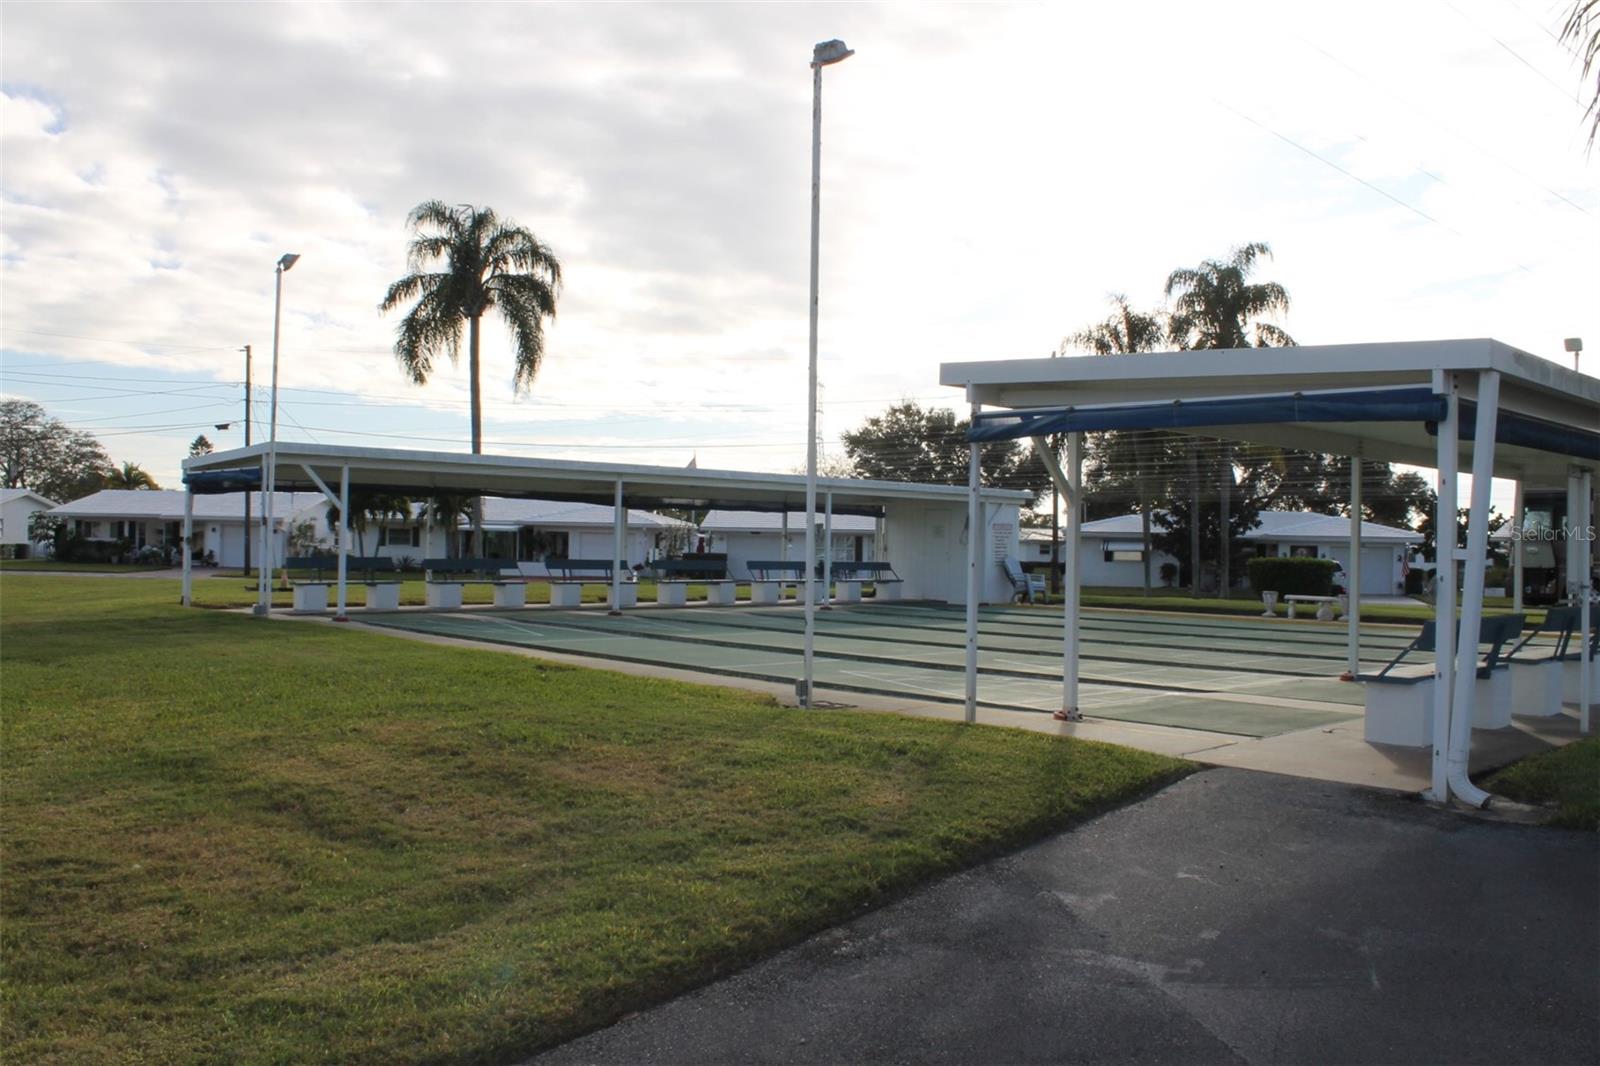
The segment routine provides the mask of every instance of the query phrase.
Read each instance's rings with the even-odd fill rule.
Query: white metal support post
[[[186,607],[192,606],[192,559],[191,540],[193,533],[193,504],[194,496],[192,487],[186,485],[181,545],[182,565],[182,579],[181,604]],[[248,539],[248,529],[245,538]]]
[[[1511,543],[1513,579],[1514,586],[1513,597],[1513,612],[1519,613],[1523,612],[1525,552],[1522,538],[1525,521],[1525,510],[1523,480],[1520,475],[1515,484]]]
[[[350,473],[349,465],[344,463],[341,467],[340,492],[339,496],[340,526],[338,539],[337,586],[335,621],[343,622],[348,621],[347,605],[348,601],[348,559],[351,539],[349,501]]]
[[[1586,470],[1581,474],[1580,487],[1582,525],[1578,530],[1581,564],[1579,568],[1581,647],[1580,653],[1579,716],[1580,731],[1587,735],[1592,729],[1592,705],[1596,697],[1593,687],[1592,618],[1595,595],[1593,589],[1593,545],[1595,516],[1593,502],[1593,471]]]
[[[1447,412],[1437,428],[1437,466],[1435,532],[1435,681],[1431,763],[1431,799],[1442,804],[1449,801],[1448,760],[1456,630],[1455,601],[1455,556],[1459,437],[1459,391],[1454,373],[1445,373],[1443,384]]]
[[[614,492],[613,548],[613,564],[608,615],[621,615],[621,588],[622,572],[625,562],[626,513],[624,502],[624,483],[620,479],[615,483]]]
[[[275,271],[275,288],[273,342],[272,389],[270,406],[269,444],[265,462],[265,477],[263,487],[263,548],[261,562],[260,598],[255,613],[263,615],[269,613],[271,600],[271,577],[274,559],[271,549],[276,462],[276,441],[283,274],[296,263],[300,255],[287,252],[278,260]]]
[[[968,551],[968,572],[965,626],[965,722],[975,723],[978,688],[978,603],[981,593],[981,576],[980,565],[983,537],[983,511],[981,501],[981,447],[976,441],[969,444],[969,492],[967,529]],[[975,425],[982,406],[974,401],[971,405],[971,425]]]
[[[1360,609],[1362,530],[1362,493],[1363,451],[1359,446],[1351,461],[1351,483],[1350,494],[1351,508],[1349,546],[1350,565],[1347,575],[1347,589],[1348,671],[1351,681],[1360,674]]]
[[[824,609],[831,609],[833,596],[831,583],[833,542],[832,537],[833,495],[831,491],[825,493],[825,513],[823,535],[823,564],[822,593]]]
[[[1490,508],[1498,416],[1499,371],[1490,370],[1478,373],[1476,424],[1473,445],[1473,478],[1463,583],[1460,629],[1457,642],[1448,763],[1450,789],[1457,799],[1476,807],[1486,806],[1491,796],[1471,783],[1469,773],[1480,630],[1482,621],[1488,534],[1488,513]]]
[[[1068,433],[1068,467],[1065,475],[1068,485],[1066,516],[1066,542],[1063,553],[1065,570],[1063,584],[1063,685],[1061,710],[1054,716],[1057,720],[1080,721],[1082,717],[1079,704],[1081,568],[1081,528],[1083,520],[1083,508],[1079,488],[1081,484],[1083,453],[1081,432]]]

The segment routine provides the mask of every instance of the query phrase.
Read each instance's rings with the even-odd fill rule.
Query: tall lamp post
[[[272,358],[272,391],[270,409],[269,448],[266,460],[262,491],[263,499],[259,573],[259,601],[255,609],[256,614],[264,616],[269,613],[271,600],[271,575],[274,568],[271,547],[273,515],[273,493],[276,471],[276,441],[280,336],[283,274],[293,267],[300,257],[298,253],[285,253],[277,262],[275,274],[275,297]]]
[[[819,235],[820,215],[820,143],[822,67],[840,62],[854,54],[842,41],[834,39],[814,45],[812,64],[814,86],[811,197],[810,281],[806,493],[806,561],[805,580],[803,680],[799,695],[802,706],[813,707],[815,614],[817,440]]]

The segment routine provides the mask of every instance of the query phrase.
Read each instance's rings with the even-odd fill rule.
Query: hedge
[[[1333,575],[1339,565],[1333,560],[1302,557],[1277,557],[1264,556],[1249,559],[1247,564],[1250,583],[1254,592],[1276,591],[1281,595],[1308,595],[1327,596],[1333,594]]]

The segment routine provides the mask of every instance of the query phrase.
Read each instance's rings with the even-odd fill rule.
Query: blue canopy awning
[[[1501,409],[1497,416],[1496,443],[1517,446],[1588,460],[1600,460],[1600,434]],[[1476,439],[1476,404],[1465,400],[1461,405],[1460,438],[1464,440]],[[1430,435],[1437,435],[1437,423],[1430,422],[1427,428]]]
[[[1398,422],[1436,422],[1445,416],[1445,400],[1426,386],[1275,395],[1040,410],[980,413],[974,420],[967,439],[972,442],[1008,440],[1066,432],[1188,428],[1271,423]]]
[[[198,472],[185,475],[183,479],[185,485],[196,495],[209,495],[258,490],[262,483],[262,472],[259,466]]]

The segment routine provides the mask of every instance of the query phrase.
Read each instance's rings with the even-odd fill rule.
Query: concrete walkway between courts
[[[1588,1064],[1600,1058],[1600,836],[1477,820],[1377,790],[1219,768],[1199,773],[1143,801],[933,885],[727,978],[544,1054],[539,1066],[582,1063],[910,1063]]]

